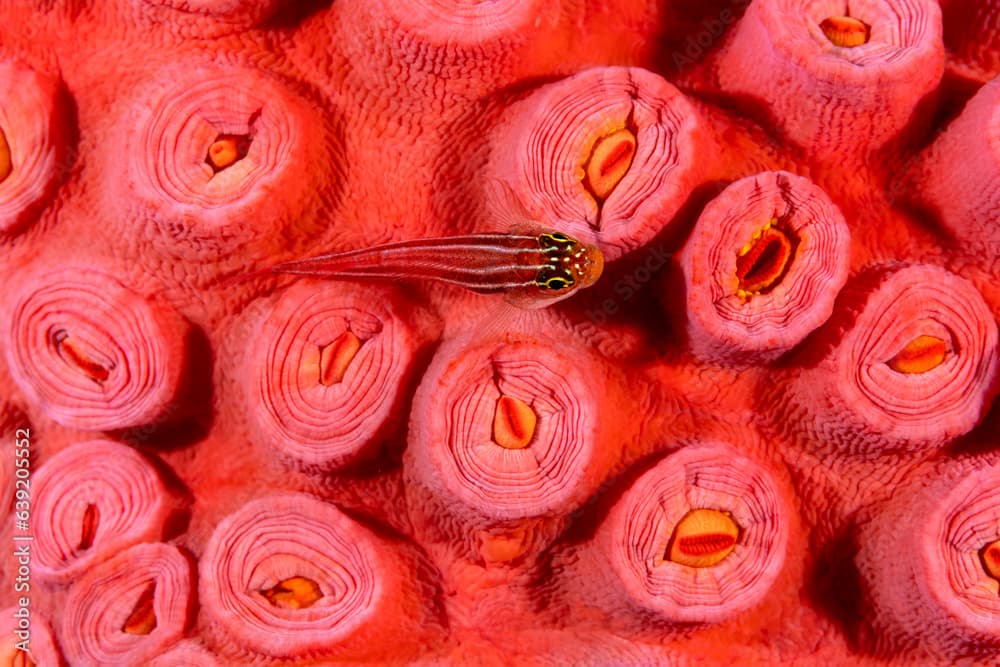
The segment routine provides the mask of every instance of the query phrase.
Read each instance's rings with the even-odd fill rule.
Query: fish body
[[[270,267],[269,272],[325,278],[400,280],[432,280],[459,286],[477,293],[504,293],[513,304],[529,308],[540,307],[562,299],[594,283],[603,271],[603,256],[598,248],[580,242],[560,232],[540,232],[536,234],[520,233],[486,233],[402,241],[351,251],[286,262]]]

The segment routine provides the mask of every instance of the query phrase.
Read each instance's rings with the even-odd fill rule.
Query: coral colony
[[[490,0],[5,0],[0,3],[0,495],[5,511],[0,581],[0,667],[280,665],[987,665],[1000,661],[1000,428],[997,321],[1000,310],[1000,10],[996,0]]]

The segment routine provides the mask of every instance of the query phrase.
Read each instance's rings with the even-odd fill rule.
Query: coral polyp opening
[[[362,346],[362,342],[353,332],[345,331],[333,342],[320,348],[319,365],[319,380],[322,385],[329,386],[341,383],[351,363]]]
[[[217,173],[231,166],[248,155],[251,139],[248,135],[219,135],[209,148],[206,158],[206,163]]]
[[[155,595],[155,584],[150,584],[139,597],[133,608],[132,612],[121,628],[123,633],[135,635],[149,635],[155,630],[157,623],[153,604]]]
[[[819,25],[829,41],[836,46],[850,48],[862,45],[868,42],[870,38],[870,26],[857,18],[846,16],[838,16],[825,19]]]
[[[529,543],[526,531],[522,528],[513,527],[504,532],[499,534],[486,530],[480,531],[478,535],[479,546],[477,551],[486,563],[504,563],[512,561],[523,555]]]
[[[508,396],[502,396],[498,399],[495,411],[493,429],[493,439],[500,446],[506,449],[521,449],[527,447],[534,437],[537,421],[537,416],[532,408],[522,400]]]
[[[750,241],[737,253],[736,264],[736,276],[738,280],[738,294],[745,298],[754,295],[767,293],[778,285],[789,269],[798,241],[796,237],[776,226],[778,220],[772,219],[768,224],[756,233]]]
[[[584,185],[597,200],[603,203],[629,170],[636,152],[636,138],[633,132],[626,128],[605,136],[596,141],[584,170]]]
[[[1000,581],[1000,540],[996,540],[985,547],[980,551],[980,558],[983,568],[987,575],[996,580]]]
[[[739,527],[729,513],[712,509],[695,509],[686,514],[678,523],[674,530],[667,548],[666,559],[684,566],[698,568],[709,567],[717,564],[726,558],[734,549],[739,536]]]
[[[72,340],[66,331],[58,331],[53,336],[53,340],[58,350],[60,357],[90,379],[99,384],[105,382],[110,376],[112,365],[103,363],[95,359]]]
[[[86,550],[92,547],[93,545],[99,523],[99,511],[96,505],[92,503],[88,503],[82,520],[81,535],[81,539],[77,549]]]
[[[934,336],[926,335],[921,335],[914,338],[886,363],[894,371],[905,374],[919,374],[928,372],[943,363],[949,352],[949,346],[948,342]]]
[[[299,576],[294,576],[281,581],[271,588],[259,591],[273,606],[285,609],[301,609],[311,607],[324,596],[317,583],[310,578]]]
[[[24,651],[17,649],[10,663],[11,667],[36,667],[36,663],[31,660],[26,651]]]
[[[10,174],[12,170],[12,162],[10,148],[6,138],[6,136],[2,129],[0,129],[0,183],[2,183]]]

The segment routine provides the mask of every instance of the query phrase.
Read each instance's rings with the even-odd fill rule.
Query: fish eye
[[[548,289],[557,290],[565,289],[571,285],[570,281],[561,277],[552,277],[545,280],[545,285]]]
[[[563,291],[572,288],[576,285],[576,277],[573,272],[564,267],[556,265],[551,265],[539,272],[536,281],[537,286],[542,290],[549,291]]]
[[[567,253],[573,250],[577,244],[575,240],[565,234],[558,232],[549,232],[539,235],[538,240],[541,247],[551,253]]]

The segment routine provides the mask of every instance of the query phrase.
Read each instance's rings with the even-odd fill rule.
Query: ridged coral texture
[[[0,663],[0,667],[348,665],[710,665],[1000,665],[1000,24],[998,0],[0,0]]]

